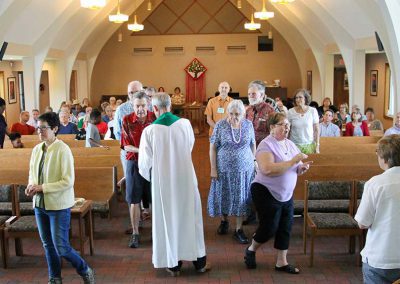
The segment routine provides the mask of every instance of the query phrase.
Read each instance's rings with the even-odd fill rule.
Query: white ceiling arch
[[[354,50],[371,49],[373,41],[374,31],[378,31],[385,46],[392,66],[400,66],[399,46],[400,30],[400,20],[395,12],[400,10],[398,0],[297,0],[288,7],[268,3],[267,8],[274,10],[277,16],[269,21],[276,30],[281,34],[291,47],[297,59],[302,73],[304,73],[305,59],[305,50],[310,49],[313,53],[323,80],[324,60],[327,50],[327,46],[337,45],[338,51],[343,54],[347,67],[351,69],[354,64],[355,56]],[[108,22],[108,15],[115,11],[117,0],[107,0],[107,5],[103,9],[95,11],[80,8],[80,0],[64,0],[60,1],[48,0],[1,0],[0,5],[0,41],[6,41],[10,43],[6,53],[7,56],[36,57],[37,66],[43,66],[43,60],[51,54],[61,60],[65,61],[65,79],[69,78],[73,63],[77,57],[88,59],[89,74],[101,49],[119,27]],[[145,20],[149,13],[143,0],[132,1],[128,0],[121,0],[122,11],[131,15],[136,9],[135,5],[140,6],[137,12],[141,21]],[[261,9],[261,0],[246,1],[258,10]],[[164,0],[152,0],[154,8]],[[394,67],[396,75],[400,72]],[[229,0],[235,4],[235,0]],[[302,75],[303,81],[306,76]]]

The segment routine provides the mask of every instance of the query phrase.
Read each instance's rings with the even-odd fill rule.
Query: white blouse
[[[313,125],[319,123],[319,118],[318,113],[316,109],[312,107],[308,107],[308,111],[303,114],[301,114],[295,111],[295,108],[291,108],[288,112],[288,119],[291,125],[291,129],[289,139],[296,144],[309,144],[313,143]]]

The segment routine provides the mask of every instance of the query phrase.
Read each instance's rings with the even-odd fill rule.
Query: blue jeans
[[[371,266],[367,263],[363,263],[362,265],[362,269],[364,281],[365,284],[373,284],[378,283],[382,284],[386,283],[390,284],[399,279],[400,279],[400,269],[385,269],[375,268]]]
[[[55,210],[47,210],[40,208],[35,208],[35,215],[41,240],[44,248],[48,266],[49,278],[61,278],[61,257],[63,257],[72,264],[72,265],[76,270],[78,274],[82,276],[86,274],[88,269],[88,265],[74,249],[70,246],[69,239],[69,233],[71,214],[71,209]]]

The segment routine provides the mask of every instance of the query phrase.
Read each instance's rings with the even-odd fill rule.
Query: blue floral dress
[[[245,119],[241,120],[241,129],[232,129],[226,119],[218,121],[209,142],[215,144],[216,148],[217,171],[218,175],[218,179],[212,179],[208,200],[208,214],[212,217],[225,215],[234,216],[245,216],[247,211],[251,193],[249,188],[254,177],[255,170],[254,165],[254,156],[252,150],[253,145],[255,145],[255,137],[253,125],[249,120]]]

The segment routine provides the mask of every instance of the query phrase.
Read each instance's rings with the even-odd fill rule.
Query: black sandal
[[[299,274],[300,272],[300,270],[292,265],[289,264],[281,267],[275,266],[275,270],[278,271],[285,272],[291,274]]]

